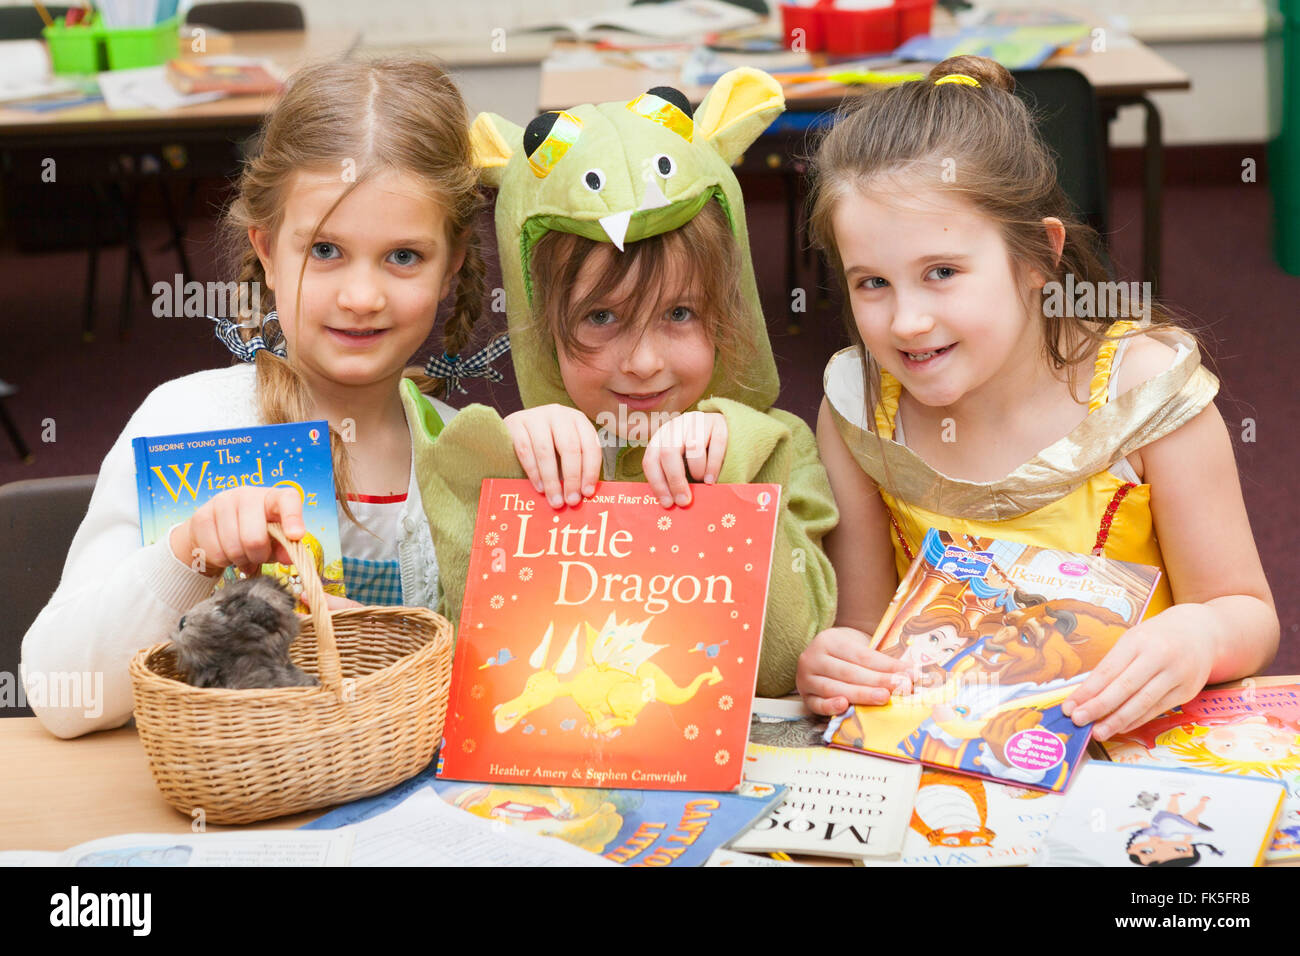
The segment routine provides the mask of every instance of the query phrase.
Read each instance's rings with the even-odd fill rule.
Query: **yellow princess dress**
[[[1217,394],[1218,380],[1201,365],[1198,347],[1190,336],[1174,328],[1147,332],[1177,351],[1171,367],[1122,395],[1116,395],[1117,370],[1136,322],[1118,321],[1108,331],[1108,339],[1100,347],[1090,382],[1088,416],[1073,430],[1001,479],[991,482],[958,481],[935,470],[908,448],[894,427],[902,385],[881,369],[880,401],[874,412],[874,432],[867,427],[862,355],[853,347],[833,355],[824,374],[825,392],[838,430],[860,467],[877,483],[890,516],[898,575],[904,574],[929,528],[1114,558],[1164,568],[1150,508],[1150,486],[1139,482],[1126,456],[1176,430],[1203,410]],[[1174,604],[1167,578],[1163,574],[1145,615],[1149,617]]]

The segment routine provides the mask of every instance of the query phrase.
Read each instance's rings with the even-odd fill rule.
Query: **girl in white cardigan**
[[[182,614],[210,595],[226,567],[248,570],[289,557],[267,534],[267,522],[280,521],[291,540],[304,535],[300,497],[290,489],[247,486],[220,493],[153,545],[141,548],[132,438],[314,419],[330,421],[347,593],[363,602],[437,606],[441,598],[435,555],[412,467],[412,432],[419,427],[434,435],[454,410],[424,394],[456,383],[460,352],[481,309],[484,276],[473,227],[478,201],[464,103],[450,78],[425,60],[400,59],[315,65],[296,74],[266,124],[260,151],[246,166],[225,222],[243,248],[240,277],[239,321],[218,321],[218,335],[245,364],[165,382],[145,400],[105,458],[86,518],[75,536],[59,587],[23,640],[23,679],[31,707],[50,732],[65,738],[123,724],[131,714],[128,662],[138,649],[166,639]],[[456,286],[455,302],[442,334],[446,353],[429,364],[430,377],[403,379],[406,365],[432,332],[438,305]]]

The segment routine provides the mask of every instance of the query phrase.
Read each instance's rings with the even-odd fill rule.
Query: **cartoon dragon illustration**
[[[527,680],[520,695],[493,708],[496,732],[506,733],[526,715],[563,697],[570,697],[586,715],[588,723],[583,729],[584,735],[611,736],[636,723],[637,715],[654,700],[674,706],[692,699],[703,684],[719,684],[724,678],[717,667],[696,676],[686,687],[679,687],[650,657],[668,645],[649,644],[642,637],[651,620],[619,623],[612,612],[599,632],[587,624],[576,626],[552,668],[545,667],[554,633],[553,621],[528,661],[535,671]],[[559,677],[570,672],[576,664],[578,634],[584,626],[586,630],[585,667],[570,680],[562,682]]]

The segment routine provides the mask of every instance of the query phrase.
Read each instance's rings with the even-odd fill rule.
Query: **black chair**
[[[228,32],[268,31],[281,30],[305,30],[305,21],[302,9],[296,2],[251,2],[247,0],[237,0],[237,2],[203,3],[194,5],[185,17],[188,25],[205,26]]]
[[[1016,83],[1016,93],[1028,105],[1036,120],[1041,136],[1055,155],[1059,183],[1081,219],[1106,238],[1109,219],[1109,195],[1104,119],[1092,86],[1083,74],[1071,67],[1011,71]]]
[[[5,544],[0,550],[0,606],[5,610],[0,619],[0,674],[17,682],[22,638],[58,585],[72,539],[86,513],[97,475],[82,475],[20,481],[0,486],[0,538]],[[29,707],[2,706],[0,717],[33,716]]]
[[[35,6],[24,5],[22,6],[0,6],[0,39],[12,40],[41,39],[45,23]],[[61,22],[71,8],[67,6],[46,6],[45,10],[56,23]]]

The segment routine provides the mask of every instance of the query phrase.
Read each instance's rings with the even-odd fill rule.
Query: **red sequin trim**
[[[914,561],[914,556],[908,545],[902,530],[895,517],[892,511],[889,511],[889,519],[895,533],[898,541],[909,564]]]
[[[1115,515],[1122,502],[1132,488],[1137,486],[1133,483],[1129,482],[1121,485],[1117,490],[1108,505],[1102,518],[1095,545],[1092,552],[1093,556],[1102,556],[1104,547]]]

